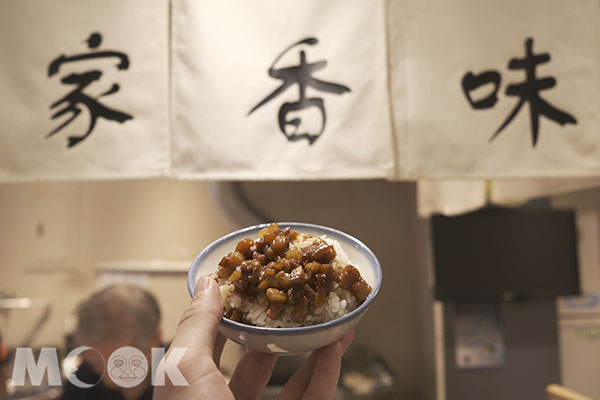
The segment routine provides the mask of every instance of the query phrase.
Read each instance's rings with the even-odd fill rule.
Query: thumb
[[[194,293],[194,297],[189,307],[184,311],[166,357],[168,358],[172,349],[183,348],[187,351],[178,364],[178,367],[190,386],[180,386],[168,385],[155,387],[154,399],[181,399],[198,398],[233,399],[223,376],[217,367],[213,358],[214,347],[218,328],[223,312],[221,295],[216,282],[209,277],[202,277],[197,281]]]
[[[197,353],[197,356],[204,356],[209,355],[212,359],[218,327],[222,317],[223,309],[221,295],[216,282],[211,278],[207,276],[202,276],[197,282],[195,288],[194,297],[188,309],[186,309],[181,318],[174,338],[171,347],[184,347],[189,348],[192,353]]]

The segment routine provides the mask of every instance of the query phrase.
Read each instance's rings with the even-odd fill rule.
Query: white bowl
[[[278,224],[282,228],[289,227],[299,232],[319,236],[325,235],[339,242],[354,266],[358,268],[364,280],[372,287],[372,291],[364,302],[353,311],[337,319],[324,323],[310,326],[290,328],[269,328],[252,326],[232,321],[226,318],[222,319],[218,331],[230,339],[251,349],[262,352],[282,355],[299,353],[317,349],[336,341],[359,322],[378,293],[382,282],[382,271],[379,261],[370,249],[357,239],[343,232],[328,227],[304,223],[290,223],[282,222]],[[259,230],[269,225],[268,223],[249,227],[233,232],[218,239],[203,250],[193,262],[188,273],[188,289],[193,298],[195,285],[199,277],[215,272],[222,257],[235,249],[237,243],[244,238],[257,239]]]

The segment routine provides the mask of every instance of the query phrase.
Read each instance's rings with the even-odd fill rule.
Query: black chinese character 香
[[[275,67],[276,63],[286,54],[300,45],[314,45],[318,43],[318,39],[310,37],[299,41],[286,48],[274,61],[268,71],[270,77],[283,81],[280,86],[251,109],[248,114],[250,114],[279,95],[292,85],[298,84],[299,97],[297,101],[291,102],[286,102],[280,107],[278,115],[278,122],[280,130],[289,141],[297,141],[306,138],[311,145],[319,138],[325,129],[326,121],[326,113],[323,99],[319,97],[307,97],[305,90],[309,87],[319,91],[338,94],[350,92],[350,88],[336,83],[328,82],[315,78],[313,74],[327,65],[327,61],[323,60],[312,63],[307,63],[305,50],[299,50],[299,65],[279,68]],[[316,108],[322,117],[320,129],[315,133],[300,131],[301,118],[287,119],[289,113],[311,108]]]

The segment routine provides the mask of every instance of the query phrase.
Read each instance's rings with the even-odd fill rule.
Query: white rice
[[[235,309],[239,310],[247,321],[257,326],[266,327],[276,327],[287,328],[319,324],[336,319],[354,310],[358,305],[356,298],[350,291],[334,283],[333,289],[324,303],[307,314],[305,320],[299,323],[292,319],[293,305],[286,303],[278,318],[274,320],[267,316],[266,312],[269,305],[269,301],[265,293],[260,293],[256,299],[248,299],[233,293],[233,285],[227,283],[225,279],[218,279],[225,309],[229,311]],[[318,238],[333,246],[336,252],[336,257],[331,263],[334,268],[341,268],[351,263],[338,241],[323,235]],[[316,237],[299,234],[297,239],[290,244],[290,248],[301,249],[312,244]]]

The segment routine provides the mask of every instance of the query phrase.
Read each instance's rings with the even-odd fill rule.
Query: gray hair
[[[123,339],[131,341],[130,345],[141,347],[149,345],[159,326],[161,317],[160,310],[157,300],[149,291],[133,285],[112,285],[97,292],[78,306],[77,338],[81,344],[96,343],[114,339]]]

